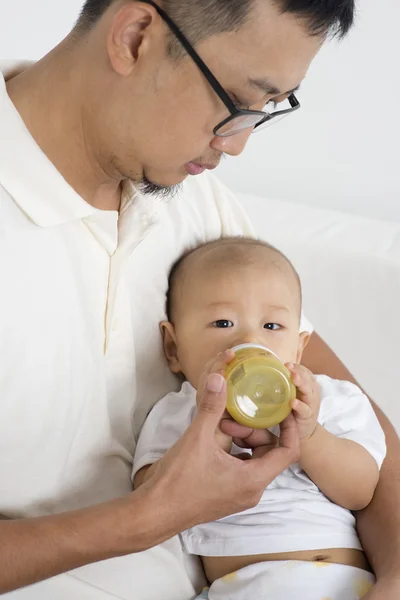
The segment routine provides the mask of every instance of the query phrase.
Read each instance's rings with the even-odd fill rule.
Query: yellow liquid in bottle
[[[283,421],[291,411],[291,404],[296,395],[296,389],[291,380],[290,372],[272,352],[260,346],[244,345],[233,349],[236,356],[226,369],[225,375],[227,382],[227,409],[234,420],[243,425],[253,428],[267,429]]]

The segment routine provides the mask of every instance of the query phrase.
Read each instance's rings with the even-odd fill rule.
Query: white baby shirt
[[[296,462],[276,478],[265,490],[259,504],[254,508],[219,520],[194,527],[184,532],[181,536],[183,547],[189,553],[204,556],[228,556],[286,552],[327,548],[361,548],[355,527],[355,519],[351,512],[331,502],[309,478]],[[380,469],[386,453],[385,437],[369,401],[358,387],[348,382],[334,380],[326,376],[316,376],[321,390],[321,407],[318,422],[333,435],[359,443],[372,455]],[[140,435],[134,460],[133,476],[143,467],[160,459],[166,452],[182,435],[193,419],[196,409],[196,390],[186,381],[179,392],[169,394],[157,403],[147,419]],[[234,447],[232,453],[244,451]]]

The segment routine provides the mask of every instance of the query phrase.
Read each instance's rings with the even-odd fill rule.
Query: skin
[[[187,161],[218,163],[223,153],[234,156],[244,150],[250,131],[233,138],[215,139],[212,128],[226,116],[225,110],[189,58],[173,64],[166,56],[166,28],[151,6],[116,1],[85,39],[79,40],[72,34],[42,60],[7,83],[8,93],[35,140],[70,185],[90,204],[102,210],[119,210],[121,184],[128,176],[140,183],[144,175],[161,186],[176,185],[185,178]],[[165,458],[145,485],[128,497],[115,502],[71,513],[43,518],[0,522],[0,592],[9,591],[89,563],[149,548],[200,520],[207,521],[254,505],[268,481],[298,458],[299,444],[293,421],[288,422],[277,453],[265,455],[265,463],[232,461],[215,441],[215,432],[225,406],[225,390],[218,374],[221,364],[213,364],[209,366],[211,391],[203,387],[199,395],[199,414],[187,435]],[[257,4],[257,11],[243,29],[233,34],[222,34],[199,43],[198,50],[230,93],[241,94],[240,99],[258,108],[271,97],[249,87],[242,79],[244,73],[271,78],[283,93],[299,85],[322,41],[307,35],[304,24],[289,15],[279,15],[266,0]],[[389,448],[388,469],[383,470],[376,502],[360,521],[361,533],[385,592],[394,590],[396,565],[400,563],[400,523],[395,508],[400,504],[400,447],[392,426],[382,416],[385,430],[392,442]],[[314,334],[305,357],[312,371],[324,355],[322,371],[330,376],[334,370],[343,380],[350,375],[323,342]],[[181,499],[206,474],[204,496],[186,495],[187,504],[182,506]],[[215,392],[218,381],[223,388]]]
[[[165,322],[161,324],[165,352],[173,373],[182,374],[197,389],[205,365],[221,352],[243,343],[259,344],[270,348],[285,363],[299,363],[309,336],[304,332],[299,337],[300,313],[300,290],[295,276],[287,262],[276,253],[262,246],[240,246],[234,243],[230,245],[226,244],[206,247],[188,258],[176,282],[172,295],[172,315],[173,323]]]
[[[120,201],[120,183],[127,177],[139,182],[145,173],[149,180],[163,186],[179,185],[187,175],[185,164],[191,161],[217,165],[223,153],[234,156],[242,153],[251,131],[226,139],[213,137],[213,128],[228,115],[226,109],[191,59],[187,56],[178,62],[166,57],[167,27],[151,6],[139,3],[116,2],[94,29],[80,42],[69,38],[35,66],[9,82],[8,92],[37,142],[70,184],[89,202],[99,208],[117,209]],[[253,78],[268,77],[283,94],[297,86],[302,80],[322,41],[319,37],[310,37],[294,17],[289,15],[280,16],[267,2],[261,2],[247,25],[234,34],[227,33],[212,37],[199,44],[197,50],[228,92],[256,109],[261,109],[273,96],[248,85],[246,73]]]
[[[386,458],[382,466],[378,485],[371,503],[367,508],[355,514],[357,521],[357,528],[364,550],[378,580],[376,587],[362,600],[396,600],[400,593],[400,575],[398,566],[400,562],[400,513],[398,509],[400,505],[400,443],[399,438],[392,424],[377,404],[371,401],[376,414],[385,433],[387,450]],[[359,385],[348,369],[315,332],[303,354],[303,363],[314,373],[325,373],[334,378],[350,381]]]
[[[244,343],[263,345],[277,354],[290,370],[298,394],[292,405],[300,440],[300,465],[310,478],[331,501],[350,510],[365,508],[371,502],[379,477],[379,470],[373,457],[361,445],[334,436],[318,424],[320,405],[320,390],[314,376],[306,367],[292,362],[300,362],[309,338],[308,333],[299,333],[300,313],[300,288],[293,271],[286,261],[273,250],[260,246],[225,242],[221,245],[211,244],[189,256],[174,280],[172,294],[172,307],[173,323],[165,322],[161,324],[166,356],[172,371],[181,375],[195,387],[199,384],[203,367],[213,354]],[[203,564],[210,582],[255,562],[270,560],[314,560],[321,555],[327,561],[368,568],[367,562],[360,552],[354,549],[323,549],[310,552],[296,552],[235,557],[203,557]],[[269,431],[252,430],[232,422],[227,414],[222,422],[224,431],[231,434],[219,436],[219,443],[225,451],[230,452],[232,440],[240,447],[274,445],[279,441]],[[149,467],[144,467],[135,479],[135,487],[147,480]]]

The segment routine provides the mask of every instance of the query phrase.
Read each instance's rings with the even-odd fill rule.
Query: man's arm
[[[281,472],[299,459],[299,441],[295,420],[289,418],[283,427],[279,448],[263,452],[252,460],[242,461],[231,456],[221,449],[216,438],[216,432],[226,407],[226,383],[220,372],[227,362],[222,354],[209,369],[199,394],[197,414],[181,439],[156,463],[141,487],[125,497],[111,502],[78,511],[43,518],[0,521],[0,594],[34,583],[87,564],[148,549],[199,523],[210,521],[250,508],[257,504],[266,486]]]
[[[374,497],[369,507],[356,514],[358,531],[364,548],[378,579],[384,578],[398,579],[400,588],[400,445],[399,437],[390,422],[376,404],[371,402],[386,436],[387,456],[382,467],[380,478]],[[358,384],[343,364],[318,335],[314,333],[306,350],[303,357],[303,364],[315,374],[325,374],[333,378],[349,381]]]
[[[140,490],[130,496],[116,501],[83,510],[42,518],[0,521],[0,594],[41,581],[64,572],[95,562],[143,550],[175,534],[172,527],[171,534],[164,535],[165,523],[159,522],[161,536],[157,536],[156,531],[152,531],[148,524],[154,522],[155,515],[162,509],[162,501],[158,503],[156,494],[144,493]]]

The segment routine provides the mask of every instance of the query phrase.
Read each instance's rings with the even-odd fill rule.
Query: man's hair
[[[161,0],[160,4],[188,38],[193,45],[212,35],[236,30],[245,23],[251,12],[253,6],[257,0]],[[311,35],[332,35],[341,38],[345,36],[353,25],[355,10],[355,0],[272,0],[282,13],[290,13],[305,21]],[[85,31],[95,25],[109,7],[113,4],[114,0],[86,0],[77,24],[78,30]],[[170,49],[179,55],[182,52],[176,52],[176,44],[174,39],[170,44]]]
[[[192,271],[194,261],[199,258],[207,252],[215,249],[220,250],[220,254],[217,259],[226,266],[231,263],[235,266],[241,265],[247,266],[253,263],[254,257],[251,250],[255,248],[263,248],[268,253],[275,256],[275,260],[271,260],[280,269],[279,262],[287,265],[294,278],[299,297],[299,318],[302,310],[302,287],[300,278],[294,266],[285,254],[275,247],[268,243],[259,239],[241,236],[232,236],[219,238],[215,240],[201,244],[193,248],[188,249],[173,265],[170,272],[168,282],[168,288],[166,298],[166,311],[167,319],[171,322],[173,321],[174,303],[176,295],[176,290],[184,277],[187,270]],[[208,260],[212,260],[211,256]]]

